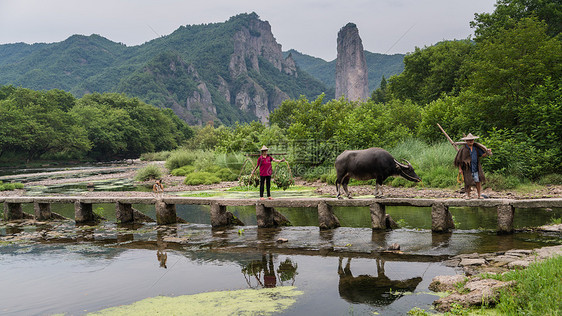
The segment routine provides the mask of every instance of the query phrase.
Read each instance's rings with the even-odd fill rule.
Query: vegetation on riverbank
[[[24,188],[24,184],[18,182],[10,183],[3,183],[3,181],[0,181],[0,191],[9,191],[18,189],[22,189]]]
[[[516,281],[515,287],[509,287],[500,291],[499,302],[494,306],[483,306],[479,308],[464,308],[458,304],[450,311],[443,315],[561,315],[562,313],[562,276],[562,256],[559,255],[540,262],[536,262],[521,270],[514,270],[501,274],[483,274],[482,277],[504,281]],[[408,315],[435,315],[419,308],[415,308],[408,312]]]

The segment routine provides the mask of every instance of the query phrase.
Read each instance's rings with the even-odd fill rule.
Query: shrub
[[[195,166],[197,170],[203,170],[206,168],[215,164],[215,158],[213,152],[209,151],[198,150],[194,151],[182,149],[172,152],[168,158],[165,163],[165,167],[169,170],[180,168],[184,166],[191,165]]]
[[[21,183],[2,183],[2,181],[0,181],[0,191],[6,191],[18,189],[23,189],[24,187],[25,186]]]
[[[4,183],[2,186],[4,191],[15,190],[15,185],[12,183]]]
[[[235,171],[229,168],[220,168],[219,170],[215,172],[215,175],[221,179],[221,181],[236,181],[238,178],[238,172]]]
[[[175,151],[171,153],[169,157],[166,159],[165,166],[168,170],[172,170],[183,167],[183,166],[192,165],[197,158],[196,154],[192,151],[181,150]]]
[[[159,166],[158,166],[154,164],[150,164],[138,170],[135,176],[135,180],[138,181],[147,181],[153,179],[161,179],[162,177],[162,172]]]
[[[184,167],[177,168],[172,170],[171,173],[174,176],[186,176],[186,175],[195,171],[195,167],[193,166],[182,166]]]
[[[211,184],[220,183],[220,178],[215,175],[208,172],[194,172],[187,175],[184,181],[185,185],[194,185],[207,184],[205,185]]]

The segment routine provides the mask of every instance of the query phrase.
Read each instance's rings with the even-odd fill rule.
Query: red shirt
[[[257,164],[260,168],[260,176],[271,176],[272,174],[272,162],[273,158],[272,157],[268,155],[264,158],[261,154],[257,161]]]

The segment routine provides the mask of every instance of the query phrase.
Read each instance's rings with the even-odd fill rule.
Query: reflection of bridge
[[[370,211],[373,229],[386,229],[390,224],[390,219],[385,210],[385,206],[398,206],[431,207],[432,227],[433,232],[447,232],[455,227],[448,207],[473,207],[496,208],[498,216],[498,232],[509,233],[513,231],[513,220],[516,208],[551,208],[562,207],[562,198],[516,200],[506,199],[482,199],[478,200],[448,199],[385,198],[339,200],[331,198],[281,198],[273,200],[241,199],[202,198],[192,197],[174,197],[163,196],[159,197],[0,197],[0,202],[4,202],[4,220],[15,220],[22,219],[25,215],[22,210],[22,203],[34,203],[35,218],[42,220],[52,218],[51,204],[58,203],[73,203],[75,207],[75,222],[80,223],[94,222],[96,219],[92,209],[92,204],[115,203],[117,221],[122,223],[135,222],[138,218],[138,213],[133,209],[132,204],[155,204],[157,224],[173,224],[179,222],[176,213],[176,205],[180,204],[195,205],[209,205],[211,209],[211,223],[213,227],[220,227],[232,225],[244,225],[227,210],[227,206],[255,206],[258,227],[272,227],[285,225],[289,221],[274,208],[278,207],[286,208],[297,207],[317,208],[318,212],[319,225],[321,229],[328,229],[340,227],[339,221],[332,211],[332,207],[369,207]]]

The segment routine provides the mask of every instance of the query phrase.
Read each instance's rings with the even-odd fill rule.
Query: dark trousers
[[[271,196],[270,192],[270,188],[271,176],[260,176],[260,197],[263,197],[264,191],[264,180],[266,185],[267,191],[267,197],[269,197]]]

